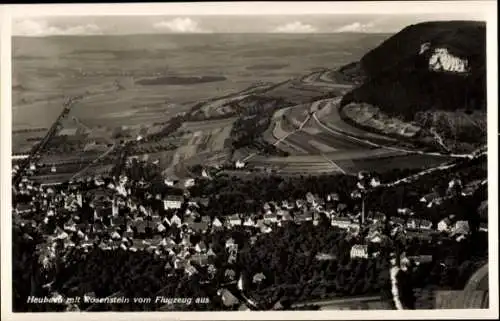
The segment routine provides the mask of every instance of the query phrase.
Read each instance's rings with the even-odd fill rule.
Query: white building
[[[368,249],[367,245],[361,245],[357,244],[359,245],[354,245],[351,249],[351,250],[350,254],[351,258],[368,258]]]
[[[334,226],[344,229],[347,229],[352,223],[351,219],[347,218],[335,218],[331,220],[331,225]]]
[[[244,221],[243,225],[246,226],[255,226],[255,223],[253,219],[249,217]]]
[[[166,210],[171,209],[180,209],[184,200],[185,199],[181,196],[175,195],[170,195],[166,197],[167,198],[163,201],[164,203],[164,207]]]
[[[444,232],[449,230],[451,226],[451,222],[450,219],[447,218],[442,220],[438,223],[437,228],[439,232]]]
[[[237,160],[235,164],[235,167],[239,169],[242,168],[246,167],[245,166],[245,163],[239,160]]]

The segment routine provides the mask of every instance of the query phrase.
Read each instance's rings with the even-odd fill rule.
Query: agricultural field
[[[390,154],[386,149],[382,152],[362,140],[374,140],[392,145],[398,141],[353,127],[342,120],[338,111],[339,97],[352,87],[334,70],[354,60],[387,36],[383,35],[357,37],[353,35],[313,35],[250,35],[244,39],[228,35],[152,36],[119,39],[111,37],[60,38],[47,43],[44,39],[13,39],[13,150],[15,154],[26,153],[41,138],[62,109],[65,98],[69,95],[84,95],[83,99],[74,106],[59,135],[83,151],[44,156],[44,163],[57,163],[80,159],[81,163],[89,163],[107,150],[112,143],[146,137],[133,151],[133,156],[158,162],[162,169],[175,173],[185,173],[185,164],[216,164],[248,158],[249,167],[268,163],[285,173],[340,171],[336,162],[349,162],[339,166],[346,171],[359,167],[358,159],[379,153],[385,157]],[[262,134],[262,142],[272,145],[290,157],[265,157],[259,154],[258,146],[232,150],[229,138],[234,124],[239,117],[274,113],[269,126]],[[183,123],[174,133],[148,140],[147,136],[161,133],[172,117],[186,114],[191,121]],[[30,133],[21,130],[33,129]]]
[[[371,157],[354,159],[339,160],[335,162],[347,172],[370,171],[384,172],[396,168],[419,169],[429,168],[435,166],[445,163],[451,160],[451,158],[443,156],[436,156],[412,154],[410,155],[382,157]]]
[[[173,172],[177,174],[181,169],[189,164],[208,164],[217,165],[229,160],[230,154],[227,150],[227,142],[230,137],[232,127],[237,118],[228,118],[226,119],[196,122],[184,122],[177,132],[181,136],[182,142],[177,149],[173,151],[168,163],[161,163],[162,167],[166,168],[166,172]]]
[[[360,170],[375,170],[384,171],[400,166],[404,166],[412,168],[422,168],[436,165],[448,161],[450,157],[440,156],[412,154],[402,149],[393,148],[397,142],[395,139],[364,131],[345,123],[338,114],[338,99],[326,99],[316,101],[310,104],[303,104],[279,110],[273,116],[269,128],[264,132],[263,137],[267,142],[288,153],[289,157],[266,157],[259,155],[252,156],[248,162],[249,167],[264,169],[268,167],[280,173],[295,174],[330,172],[340,171],[341,172],[354,173]],[[388,148],[377,147],[377,144],[388,146]]]
[[[42,129],[28,132],[12,132],[12,153],[13,155],[29,153],[33,145],[40,141],[43,136],[44,136],[48,129]]]
[[[349,138],[344,135],[326,129],[320,126],[310,115],[311,111],[319,113],[318,110],[323,110],[329,102],[328,100],[320,100],[310,104],[304,104],[280,110],[274,114],[271,125],[263,135],[267,142],[274,144],[280,149],[288,152],[292,155],[313,154],[311,155],[337,151],[358,149],[362,148],[371,150],[372,146],[363,143]]]
[[[356,127],[350,125],[341,119],[339,112],[339,99],[335,99],[328,103],[322,108],[318,110],[317,117],[326,127],[336,131],[347,133],[353,136],[367,139],[371,140],[375,140],[387,143],[393,143],[398,141],[396,139],[381,135],[365,131]]]
[[[136,122],[135,116],[141,117],[141,123],[147,120],[156,121],[155,117],[130,112],[137,106],[147,105],[156,108],[158,118],[163,117],[165,108],[170,115],[171,104],[176,104],[181,108],[203,101],[216,97],[237,93],[254,86],[256,82],[267,83],[279,83],[306,73],[319,66],[339,67],[361,57],[366,51],[388,36],[384,35],[361,36],[357,37],[341,35],[248,35],[244,37],[238,35],[209,34],[205,35],[147,35],[120,37],[109,36],[95,37],[27,38],[14,37],[12,45],[13,65],[13,129],[43,127],[48,127],[60,111],[66,96],[78,94],[90,96],[88,102],[83,102],[73,111],[83,120],[100,124],[122,122],[123,124]],[[136,81],[146,78],[173,77],[186,78],[199,76],[224,77],[223,81],[192,84],[176,84],[142,85]],[[135,117],[117,117],[116,112]]]

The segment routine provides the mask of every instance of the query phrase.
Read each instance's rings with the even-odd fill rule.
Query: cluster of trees
[[[12,133],[15,134],[27,133],[38,132],[43,132],[48,130],[48,128],[25,128],[27,129],[23,129],[13,130]]]
[[[175,309],[203,309],[216,310],[224,308],[215,293],[226,280],[224,272],[228,267],[251,279],[254,274],[261,272],[267,277],[260,284],[249,282],[248,291],[259,302],[281,298],[287,305],[304,299],[323,298],[332,294],[341,296],[383,293],[385,297],[390,297],[389,266],[389,255],[396,249],[398,253],[405,252],[409,255],[432,254],[432,263],[423,264],[400,276],[402,298],[408,307],[422,306],[426,303],[412,290],[426,284],[424,292],[430,288],[459,289],[477,265],[473,263],[487,258],[487,233],[475,233],[460,242],[447,238],[434,239],[430,242],[415,239],[399,238],[379,246],[379,256],[366,260],[350,259],[351,246],[363,242],[360,238],[348,237],[344,231],[334,228],[325,220],[320,225],[290,223],[258,238],[252,244],[250,234],[244,228],[198,236],[211,246],[217,256],[215,262],[218,272],[214,279],[206,283],[204,268],[200,267],[200,273],[190,278],[182,272],[165,267],[166,261],[149,253],[94,250],[86,254],[76,251],[68,255],[67,264],[58,270],[53,288],[68,297],[92,292],[101,298],[118,292],[127,297],[164,295],[170,297],[210,297],[212,303],[193,307],[179,306]],[[192,197],[209,197],[209,205],[199,209],[201,215],[218,216],[236,213],[254,213],[262,208],[263,202],[302,198],[309,192],[324,197],[331,192],[339,194],[341,201],[351,208],[356,205],[349,195],[356,188],[357,178],[349,175],[334,175],[299,177],[268,176],[248,180],[220,175],[216,180],[201,180],[188,190]],[[461,179],[465,182],[486,177],[483,158],[472,162],[468,161],[457,168],[422,177],[413,183],[403,186],[378,188],[367,201],[368,210],[379,210],[390,215],[400,206],[409,207],[424,216],[434,211],[436,218],[453,214],[472,220],[468,215],[475,213],[476,205],[488,197],[485,185],[470,197],[447,201],[435,209],[419,208],[419,198],[433,189],[445,195],[446,186],[456,170],[460,170]],[[54,305],[26,305],[26,295],[46,295],[41,285],[45,282],[36,255],[36,244],[41,242],[40,232],[28,225],[22,228],[15,224],[13,234],[14,307],[19,311],[43,311],[47,309],[65,309]],[[147,189],[133,188],[133,196],[145,201],[144,193],[179,194],[183,191],[165,186],[158,166],[133,160],[124,170],[128,177],[136,182],[142,179],[151,184]],[[237,262],[228,265],[224,242],[231,235],[240,246]],[[98,309],[145,310],[158,310],[158,304],[122,304],[106,307],[101,305]],[[380,174],[381,182],[387,182],[408,175],[413,171],[395,170]],[[322,261],[314,258],[319,253],[332,254],[332,259]],[[161,200],[149,205],[162,209]],[[81,213],[81,218],[91,215],[92,211],[88,209],[87,213]]]
[[[415,120],[422,128],[435,128],[441,136],[447,139],[452,139],[461,142],[479,143],[484,144],[486,137],[486,129],[476,128],[478,127],[476,120],[464,119],[465,116],[461,114],[457,114],[435,111],[420,111],[415,116]],[[480,122],[482,121],[477,116],[467,116],[467,118],[476,118]],[[486,121],[484,118],[482,122]]]
[[[255,140],[259,139],[261,135],[269,126],[272,115],[270,112],[266,114],[249,116],[239,118],[234,124],[231,131],[232,144],[234,149],[239,149],[244,147],[251,146]]]
[[[179,147],[178,146],[170,142],[152,141],[154,142],[149,143],[137,144],[131,148],[131,154],[137,155],[135,154],[155,153],[163,151],[174,150]]]
[[[475,191],[474,195],[446,200],[440,205],[428,208],[426,203],[420,202],[420,198],[427,194],[435,192],[438,196],[442,197],[446,196],[449,181],[455,176],[455,172],[458,171],[460,177],[464,184],[471,181],[485,179],[487,176],[487,172],[485,158],[465,163],[457,168],[428,175],[423,176],[416,181],[410,184],[401,184],[394,187],[384,187],[376,190],[368,195],[366,203],[370,210],[378,211],[389,214],[396,213],[397,208],[407,207],[413,209],[418,217],[430,219],[436,223],[448,215],[453,214],[458,218],[471,219],[477,218],[477,209],[481,203],[487,198],[487,185],[484,185]],[[381,181],[385,181],[384,174]]]
[[[240,250],[238,264],[249,276],[260,272],[267,276],[265,280],[257,284],[251,284],[250,290],[254,297],[262,300],[279,292],[285,302],[297,302],[318,299],[335,296],[347,296],[377,294],[384,292],[389,295],[389,259],[390,249],[386,248],[376,257],[365,260],[361,259],[352,259],[350,255],[351,247],[361,241],[354,238],[350,238],[345,231],[331,227],[327,224],[315,226],[311,224],[296,225],[292,223],[284,227],[262,236],[252,245],[244,244]],[[325,253],[334,255],[331,260],[319,260],[315,258],[317,253]]]
[[[215,214],[245,212],[251,213],[260,208],[266,202],[287,199],[293,200],[301,198],[308,192],[324,197],[331,193],[339,194],[341,202],[346,204],[350,209],[357,204],[350,197],[351,192],[356,188],[357,178],[349,175],[334,175],[287,177],[275,176],[262,176],[247,180],[242,178],[219,175],[216,180],[201,180],[194,186],[190,188],[191,195],[209,197],[210,205],[207,211]],[[378,211],[389,215],[397,213],[398,208],[407,207],[413,209],[418,217],[430,219],[436,223],[450,214],[454,214],[458,218],[477,220],[477,209],[482,201],[487,200],[487,186],[483,185],[473,195],[444,201],[440,206],[428,208],[426,203],[421,203],[420,198],[429,193],[436,192],[440,196],[446,196],[447,184],[454,176],[454,170],[460,170],[460,176],[463,182],[484,179],[487,175],[484,159],[480,159],[472,163],[468,162],[459,168],[421,177],[411,184],[402,184],[392,187],[382,187],[375,190],[367,196],[366,205],[368,211]],[[377,174],[383,183],[392,181],[412,174],[417,170],[407,170],[395,169],[395,170]]]
[[[75,251],[67,255],[66,264],[59,268],[52,288],[65,296],[78,296],[89,295],[99,297],[115,296],[152,298],[154,302],[94,306],[82,304],[81,309],[125,311],[158,310],[163,304],[154,303],[155,296],[178,297],[209,297],[210,304],[170,307],[179,310],[220,310],[225,309],[216,292],[227,282],[226,269],[232,269],[244,277],[247,294],[257,302],[280,301],[285,308],[294,303],[335,296],[379,295],[390,300],[389,259],[394,246],[380,246],[379,255],[368,259],[354,259],[350,257],[350,247],[363,241],[349,236],[345,231],[322,224],[315,226],[311,224],[297,225],[290,223],[258,238],[252,243],[250,233],[243,228],[196,236],[211,246],[217,256],[212,262],[218,271],[213,279],[207,279],[207,268],[198,266],[199,273],[189,277],[183,272],[165,264],[168,260],[147,252],[132,252],[120,250],[107,251],[96,248],[87,253]],[[442,239],[429,242],[413,239],[395,245],[399,253],[404,252],[408,255],[433,255],[433,262],[410,266],[410,271],[400,273],[398,282],[402,299],[406,307],[413,308],[433,303],[425,298],[425,294],[436,289],[447,290],[462,289],[470,276],[487,257],[487,234],[472,237],[461,242],[450,239]],[[36,272],[41,270],[34,254],[36,241],[26,237],[26,231],[17,228],[14,232],[14,305],[16,311],[43,311],[65,308],[57,305],[25,305],[27,295],[47,295],[42,288],[43,277]],[[239,246],[237,262],[228,264],[225,242],[231,236]],[[315,258],[318,253],[332,254],[331,260],[319,260]],[[263,273],[265,277],[261,282],[253,282],[252,277],[258,273]],[[30,236],[37,235],[30,230]]]
[[[266,278],[260,283],[248,282],[247,293],[259,302],[280,300],[285,308],[292,303],[335,296],[376,295],[381,293],[385,299],[390,299],[390,285],[388,272],[390,248],[383,248],[379,256],[367,260],[351,259],[349,255],[350,248],[360,240],[347,238],[344,232],[323,225],[315,226],[308,224],[297,226],[291,224],[261,237],[253,244],[249,244],[249,234],[242,231],[225,232],[202,237],[214,250],[218,256],[214,263],[218,270],[216,277],[210,281],[206,279],[206,269],[199,267],[200,273],[190,277],[170,267],[165,268],[166,260],[147,252],[105,251],[97,248],[86,254],[76,251],[68,256],[67,264],[59,269],[53,289],[65,296],[82,296],[86,294],[98,297],[117,296],[154,298],[158,295],[170,297],[207,297],[211,300],[210,304],[194,306],[176,306],[176,310],[219,310],[224,308],[215,292],[227,281],[224,273],[228,267],[243,274],[248,281],[257,273],[263,273]],[[415,244],[408,244],[400,249],[412,255],[433,253],[434,259],[431,264],[424,264],[398,276],[404,305],[411,308],[433,303],[420,296],[419,292],[428,293],[436,289],[460,289],[478,265],[475,260],[484,260],[485,239],[459,243],[451,241],[440,243],[427,244],[427,250],[414,252]],[[35,254],[35,241],[27,242],[20,232],[14,234],[15,245],[14,258],[14,306],[16,311],[48,311],[61,310],[66,307],[50,304],[26,305],[27,295],[49,295],[41,287],[45,279],[36,272],[41,270]],[[130,304],[98,305],[91,309],[122,311],[157,310],[161,305],[157,303],[131,303]],[[229,236],[233,237],[240,246],[238,261],[231,265],[226,263],[227,255],[224,248],[224,241]],[[330,261],[315,260],[316,253],[330,253],[334,255]],[[81,304],[80,309],[90,309],[90,304]]]
[[[134,158],[130,162],[130,166],[125,166],[124,173],[130,180],[134,181],[138,181],[143,180],[146,182],[163,181],[162,177],[161,168],[154,164],[139,161]]]
[[[150,135],[146,138],[149,140],[154,140],[160,138],[160,139],[164,137],[168,136],[172,134],[180,128],[184,122],[189,120],[187,115],[183,114],[182,114],[174,116],[170,119],[165,127],[159,132],[155,134],[151,135]]]
[[[42,284],[36,283],[36,273],[39,266],[38,260],[36,256],[36,245],[42,242],[42,236],[35,229],[30,226],[22,227],[14,223],[12,230],[12,281],[12,300],[14,312],[23,311],[39,311],[36,307],[26,302],[29,295],[37,295]]]
[[[437,290],[443,291],[452,290],[463,290],[466,284],[473,273],[488,260],[488,237],[487,233],[474,234],[463,240],[457,243],[454,239],[448,238],[441,238],[438,244],[421,241],[416,239],[408,240],[406,245],[402,249],[406,251],[407,255],[432,255],[433,259],[432,262],[414,265],[407,271],[402,271],[398,277],[398,284],[402,294],[400,297],[403,303],[407,308],[414,309],[430,309],[435,308],[435,301],[434,292]],[[420,247],[425,244],[425,248]]]
[[[210,200],[208,211],[215,213],[226,213],[230,214],[238,212],[243,212],[254,213],[255,208],[262,208],[263,203],[271,201],[303,199],[308,192],[324,197],[330,193],[338,193],[342,199],[348,201],[350,193],[354,190],[357,181],[355,177],[346,175],[302,176],[297,177],[265,176],[256,177],[251,180],[246,180],[241,178],[219,175],[216,180],[201,180],[194,186],[188,189],[193,197],[208,197]]]

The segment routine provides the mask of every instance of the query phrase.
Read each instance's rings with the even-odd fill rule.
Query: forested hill
[[[439,22],[427,22],[408,26],[366,54],[360,61],[348,65],[340,69],[347,77],[361,84],[343,98],[343,105],[353,102],[362,102],[377,106],[384,112],[390,115],[403,117],[407,120],[412,120],[416,112],[428,110],[464,110],[469,112],[475,110],[486,110],[486,26],[485,22],[465,21],[443,21]]]

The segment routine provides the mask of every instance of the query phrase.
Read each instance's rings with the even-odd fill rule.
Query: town
[[[447,211],[456,201],[481,206],[480,195],[485,193],[484,170],[467,164],[470,173],[462,172],[463,181],[452,171],[439,174],[438,180],[447,183],[447,189],[441,194],[431,190],[416,196],[418,203],[396,208],[392,213],[376,210],[379,206],[390,208],[389,201],[377,205],[368,194],[390,188],[392,183],[365,172],[343,178],[339,175],[325,178],[334,187],[316,192],[309,191],[297,198],[290,197],[295,193],[282,192],[274,199],[252,198],[252,193],[237,195],[242,199],[214,213],[213,208],[225,203],[220,194],[207,188],[218,181],[234,191],[246,188],[233,178],[214,178],[206,174],[214,169],[203,169],[204,175],[182,181],[165,179],[145,181],[143,173],[157,165],[131,158],[126,162],[124,173],[119,177],[90,177],[72,182],[50,186],[33,183],[26,173],[16,188],[13,201],[14,220],[24,235],[32,235],[34,230],[42,235],[43,241],[36,250],[38,258],[45,271],[43,288],[53,295],[62,295],[55,290],[59,271],[72,260],[91,255],[96,251],[148,252],[163,262],[166,275],[184,275],[187,279],[195,277],[200,283],[236,283],[243,274],[242,257],[262,240],[296,226],[323,231],[326,227],[346,241],[347,260],[379,260],[389,255],[394,268],[404,270],[414,266],[436,263],[433,255],[436,244],[478,242],[478,235],[487,234],[487,227],[479,218],[479,212],[472,215],[478,218],[473,220],[462,213]],[[224,287],[218,293],[223,306],[232,307],[239,302],[231,292]],[[255,270],[249,277],[253,286],[266,284],[266,279],[277,277]],[[308,254],[320,261],[338,260],[339,253],[322,252],[318,249]],[[400,181],[407,185],[416,184],[429,178],[419,171]],[[440,216],[423,218],[436,206]],[[261,182],[260,189],[280,189],[279,185],[264,186]],[[36,173],[36,166],[30,165],[31,173]],[[419,184],[427,186],[432,181]],[[413,241],[420,245],[416,249]]]
[[[173,24],[190,22],[196,32],[208,21],[227,31],[187,35],[161,34],[101,34],[89,37],[13,37],[12,202],[12,309],[17,312],[105,311],[110,312],[173,311],[396,310],[485,309],[489,306],[489,252],[488,205],[489,181],[486,93],[486,23],[482,21],[418,21],[407,16],[406,28],[396,23],[389,33],[345,32],[336,16],[317,16],[307,24],[299,22],[274,30],[282,22],[271,14],[265,31],[237,36],[226,26],[236,26],[225,17],[200,16],[187,19],[148,17],[92,17],[104,24],[110,19],[114,28],[124,28],[134,21],[145,28],[169,28]],[[237,21],[247,32],[260,25],[241,17]],[[51,31],[62,29],[57,19],[46,19]],[[287,34],[290,27],[306,27],[306,33]]]

